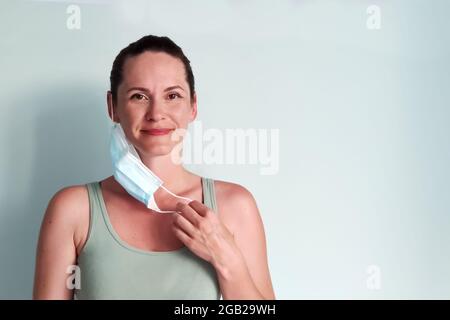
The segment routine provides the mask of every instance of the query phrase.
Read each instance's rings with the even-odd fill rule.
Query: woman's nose
[[[154,100],[150,102],[145,116],[146,120],[151,121],[151,120],[156,121],[157,121],[161,120],[165,118],[164,112],[163,103],[159,101]]]

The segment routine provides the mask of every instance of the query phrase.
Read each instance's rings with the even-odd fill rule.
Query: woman
[[[164,187],[174,195],[158,187],[153,194],[154,206],[147,206],[131,193],[128,186],[116,174],[98,182],[64,188],[56,193],[50,201],[42,223],[37,253],[33,298],[39,299],[219,299],[221,294],[224,299],[275,299],[268,267],[263,224],[253,196],[243,186],[223,181],[215,181],[193,174],[172,160],[171,153],[178,142],[170,137],[174,130],[185,129],[197,116],[197,100],[190,63],[180,48],[168,38],[148,35],[131,44],[120,52],[114,61],[111,73],[111,87],[107,94],[108,114],[116,125],[120,125],[128,142],[133,145],[142,164],[164,182]],[[193,200],[189,202],[176,200],[174,194]],[[175,213],[166,214],[158,213],[155,208]]]

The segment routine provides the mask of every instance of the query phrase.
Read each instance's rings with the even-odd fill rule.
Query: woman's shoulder
[[[59,189],[52,197],[49,202],[49,206],[57,207],[59,209],[65,209],[62,211],[69,212],[74,212],[80,209],[85,206],[84,200],[88,200],[86,185],[72,185],[70,186],[66,186]]]
[[[214,184],[219,214],[223,217],[232,221],[233,225],[237,220],[241,219],[243,214],[255,214],[256,202],[252,193],[244,186],[237,183],[219,180],[214,180]]]
[[[226,181],[218,180],[214,180],[214,185],[216,193],[216,197],[218,196],[240,202],[245,202],[251,200],[253,197],[252,193],[244,186],[237,183]]]
[[[88,192],[86,188],[86,184],[82,184],[80,185],[71,185],[60,188],[52,197],[49,202],[44,218],[44,222],[55,222],[66,230],[73,232],[73,237],[76,246],[82,240],[85,229],[89,222],[89,203]]]
[[[81,217],[85,216],[86,210],[88,213],[89,205],[88,193],[85,185],[72,185],[63,187],[56,192],[49,201],[46,214],[65,221],[77,227]]]

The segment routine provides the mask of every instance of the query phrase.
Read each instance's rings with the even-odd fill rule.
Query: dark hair
[[[113,63],[110,75],[110,88],[112,95],[113,101],[117,102],[117,90],[123,78],[123,66],[127,58],[138,55],[146,51],[163,52],[181,60],[185,67],[186,79],[189,85],[191,100],[194,96],[195,91],[194,76],[190,64],[190,60],[185,56],[181,48],[170,39],[167,37],[161,37],[152,35],[148,35],[128,45],[126,48],[122,49],[115,59]]]

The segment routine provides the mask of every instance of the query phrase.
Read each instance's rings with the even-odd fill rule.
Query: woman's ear
[[[195,92],[191,100],[191,113],[190,122],[194,121],[196,119],[197,113],[197,96]]]
[[[117,108],[114,107],[113,99],[112,96],[112,92],[108,90],[107,93],[107,100],[108,114],[112,121],[117,123],[120,122],[120,121],[117,114]]]

